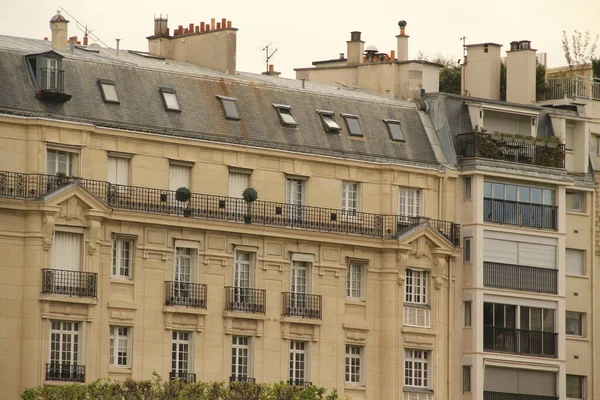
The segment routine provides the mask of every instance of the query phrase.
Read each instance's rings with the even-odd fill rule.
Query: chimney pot
[[[360,41],[361,39],[361,32],[359,31],[352,31],[351,34],[351,41]]]
[[[221,29],[221,24],[222,23],[218,22],[216,24],[216,29],[219,30]]]
[[[222,29],[225,29],[226,27],[226,18],[222,18],[221,21],[221,25]]]
[[[199,33],[199,26],[195,26],[195,33]]]
[[[44,41],[48,41],[48,37],[44,37]]]
[[[185,34],[187,35],[189,32],[188,28],[185,28],[184,33]]]
[[[168,36],[169,33],[167,24],[168,24],[167,18],[163,18],[162,15],[158,18],[155,18],[154,21],[155,25],[154,26],[154,35],[157,36]]]
[[[510,44],[510,50],[512,51],[519,50],[519,42],[517,41],[511,41]]]
[[[274,72],[274,66],[275,65],[271,64],[269,66],[269,72]]]
[[[84,36],[83,39],[83,44],[84,46],[88,46],[88,36]]]
[[[339,53],[339,57],[342,61],[344,58],[344,53]]]
[[[215,20],[216,22],[215,18],[211,18],[211,30],[214,30],[215,28]]]
[[[398,22],[398,24],[400,28],[400,35],[405,35],[405,27],[407,26],[407,22],[404,20],[402,20]]]
[[[200,31],[203,32],[205,31],[205,22],[200,22]]]
[[[231,28],[232,26],[232,22],[231,21],[227,21],[227,28]]]
[[[191,23],[189,25],[189,32],[192,33],[194,32],[194,25],[195,24]]]
[[[391,50],[390,53],[390,58],[391,60],[395,60],[396,59],[396,55],[395,50]]]

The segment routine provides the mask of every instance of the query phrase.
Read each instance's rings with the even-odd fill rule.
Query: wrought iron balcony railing
[[[85,366],[75,364],[61,363],[46,363],[46,380],[61,381],[85,382]]]
[[[558,207],[556,206],[496,199],[488,198],[484,198],[484,221],[509,225],[515,225],[525,227],[530,227],[544,229],[557,229],[557,215]]]
[[[306,381],[302,379],[289,379],[288,382],[289,385],[294,386],[300,386],[306,388],[310,386],[312,386],[312,382]]]
[[[207,285],[183,282],[171,281],[165,281],[165,304],[168,306],[180,306],[200,308],[206,309],[207,305]]]
[[[565,169],[565,148],[564,144],[549,142],[548,143],[536,142],[526,143],[522,140],[491,135],[486,133],[465,133],[457,136],[457,151],[458,155],[464,158],[469,158],[476,157],[514,162],[518,163]]]
[[[295,316],[299,317],[321,319],[322,317],[322,296],[309,294],[284,292],[282,293],[283,299],[283,316]]]
[[[559,400],[559,397],[549,396],[525,394],[506,393],[502,392],[484,391],[484,400]]]
[[[51,91],[64,92],[64,71],[53,68],[40,68],[39,72],[38,81],[38,90],[42,91],[47,90]]]
[[[537,92],[537,101],[541,101],[570,98],[581,98],[593,100],[600,100],[600,82],[594,80],[589,78],[578,76],[571,76],[569,77],[548,78],[546,82],[546,89]]]
[[[251,313],[260,313],[264,314],[266,311],[266,291],[261,289],[257,289],[237,287],[225,287],[225,310],[230,311],[237,311]]]
[[[190,373],[182,371],[172,371],[169,373],[169,377],[171,381],[176,380],[183,381],[181,382],[188,383],[192,383],[196,382],[196,374],[194,373]]]
[[[229,381],[231,382],[229,383],[238,382],[244,382],[255,383],[255,378],[250,377],[242,375],[231,375]]]
[[[393,240],[411,228],[421,224],[426,223],[446,237],[454,246],[460,246],[460,226],[452,222],[427,218],[354,212],[335,209],[295,205],[258,200],[250,205],[246,204],[243,199],[213,195],[193,193],[188,203],[183,203],[176,200],[175,191],[123,185],[117,185],[106,182],[78,178],[49,175],[0,172],[0,196],[30,199],[37,199],[70,183],[78,183],[110,208],[151,213],[155,213],[234,222],[250,222],[254,224],[311,230],[332,233],[358,235]]]
[[[42,269],[42,293],[47,294],[56,294],[72,296],[90,297],[97,298],[97,283],[98,281],[96,273],[84,272],[68,270],[50,269],[45,269]]]
[[[484,351],[508,353],[545,357],[557,357],[557,344],[558,334],[553,332],[546,332],[497,327],[491,326],[484,326]]]
[[[484,286],[493,288],[510,289],[534,292],[557,294],[558,270],[552,269],[488,262],[484,262]]]

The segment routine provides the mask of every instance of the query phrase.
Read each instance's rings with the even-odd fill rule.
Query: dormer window
[[[405,140],[401,127],[401,122],[397,120],[385,119],[384,122],[386,123],[390,137],[393,141],[405,141]]]
[[[237,120],[241,119],[238,111],[237,104],[237,99],[229,97],[221,96],[217,96],[221,101],[224,110],[225,116],[228,119]]]
[[[349,114],[341,114],[345,121],[350,135],[353,136],[363,136],[363,134],[359,121],[358,116]]]
[[[181,111],[176,92],[174,89],[166,88],[160,88],[161,97],[166,110],[169,111],[174,111],[179,112]]]
[[[291,112],[292,107],[288,105],[274,104],[273,105],[277,111],[281,121],[282,125],[289,127],[295,127],[299,125],[292,115]]]
[[[321,110],[317,110],[317,112],[320,116],[323,124],[327,132],[333,132],[338,133],[341,129],[341,128],[337,123],[334,118],[334,113],[330,111]]]
[[[118,95],[115,84],[113,81],[102,79],[98,80],[98,85],[100,89],[104,102],[109,103],[114,103],[118,104],[120,103]]]
[[[37,97],[44,100],[51,100],[63,102],[70,100],[71,96],[64,92],[64,72],[61,68],[62,66],[62,55],[51,51],[45,53],[26,56],[28,66],[37,92]]]

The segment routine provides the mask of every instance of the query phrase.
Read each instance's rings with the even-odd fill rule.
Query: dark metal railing
[[[322,319],[322,296],[309,294],[284,292],[282,293],[283,301],[283,316],[297,316],[307,318]]]
[[[546,229],[557,229],[557,215],[558,207],[556,206],[496,199],[488,198],[484,198],[484,221],[503,224]]]
[[[558,334],[553,332],[547,332],[524,330],[512,328],[506,328],[490,326],[484,326],[484,351],[510,353],[546,357],[557,357],[557,344]]]
[[[236,311],[252,313],[266,313],[266,291],[261,289],[257,289],[237,287],[225,287],[225,310],[230,311]]]
[[[75,364],[61,363],[46,363],[46,380],[61,381],[85,382],[85,366]]]
[[[255,383],[255,378],[250,377],[242,375],[231,375],[229,381],[231,382],[229,383],[238,382],[244,382]]]
[[[496,136],[486,133],[465,133],[457,136],[457,153],[464,158],[478,157],[499,160],[556,168],[565,168],[565,145],[552,142],[537,142],[527,143],[523,140],[507,137]]]
[[[194,373],[189,373],[182,371],[172,371],[169,373],[169,377],[171,381],[176,380],[183,381],[181,382],[188,383],[192,383],[196,382],[196,374]]]
[[[288,382],[289,385],[294,386],[300,386],[306,388],[310,386],[312,386],[312,382],[303,380],[304,379],[289,379]]]
[[[180,306],[202,308],[206,309],[207,305],[207,285],[183,282],[171,281],[165,281],[165,304],[168,306]]]
[[[452,222],[421,217],[373,214],[335,209],[295,205],[258,200],[248,206],[243,199],[213,195],[193,193],[188,203],[183,203],[176,200],[175,191],[114,184],[106,182],[70,177],[36,174],[24,174],[9,172],[0,172],[0,196],[37,199],[66,185],[76,183],[82,186],[110,208],[152,213],[157,213],[236,222],[250,222],[254,224],[314,230],[332,233],[360,235],[385,239],[395,239],[409,229],[425,222],[456,246],[460,246],[460,226]]]
[[[64,91],[64,71],[53,68],[40,68],[39,72],[38,81],[38,90],[48,90],[62,92]]]
[[[493,288],[510,289],[543,293],[548,293],[557,294],[558,274],[558,270],[552,269],[498,263],[490,262],[484,262],[484,286]]]
[[[42,271],[42,293],[47,294],[56,294],[72,296],[91,297],[97,297],[97,283],[98,281],[96,273],[84,272],[68,270],[50,269],[43,268]]]
[[[559,397],[539,395],[509,393],[488,391],[484,391],[484,400],[559,400]]]

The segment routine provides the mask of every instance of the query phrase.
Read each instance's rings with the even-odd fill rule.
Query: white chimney
[[[524,40],[522,41],[514,41],[510,43],[511,47],[507,54],[507,76],[506,80],[507,92],[506,101],[524,104],[533,104],[536,100],[536,50],[531,48],[531,42]]]
[[[501,45],[493,43],[482,43],[466,45],[467,53],[462,66],[461,77],[461,94],[474,97],[478,97],[493,100],[499,100],[500,96],[501,53]]]
[[[407,22],[401,19],[398,23],[400,30],[400,34],[396,36],[397,40],[397,61],[408,61],[408,42],[409,36],[405,34],[405,29]]]
[[[363,59],[364,47],[364,41],[361,40],[361,32],[357,31],[353,31],[351,34],[351,40],[347,42],[347,65],[354,65],[362,63]]]
[[[68,40],[67,42],[68,34],[68,25],[69,21],[64,18],[58,10],[57,13],[50,21],[50,26],[52,33],[52,48],[59,51],[66,52],[68,48]]]

